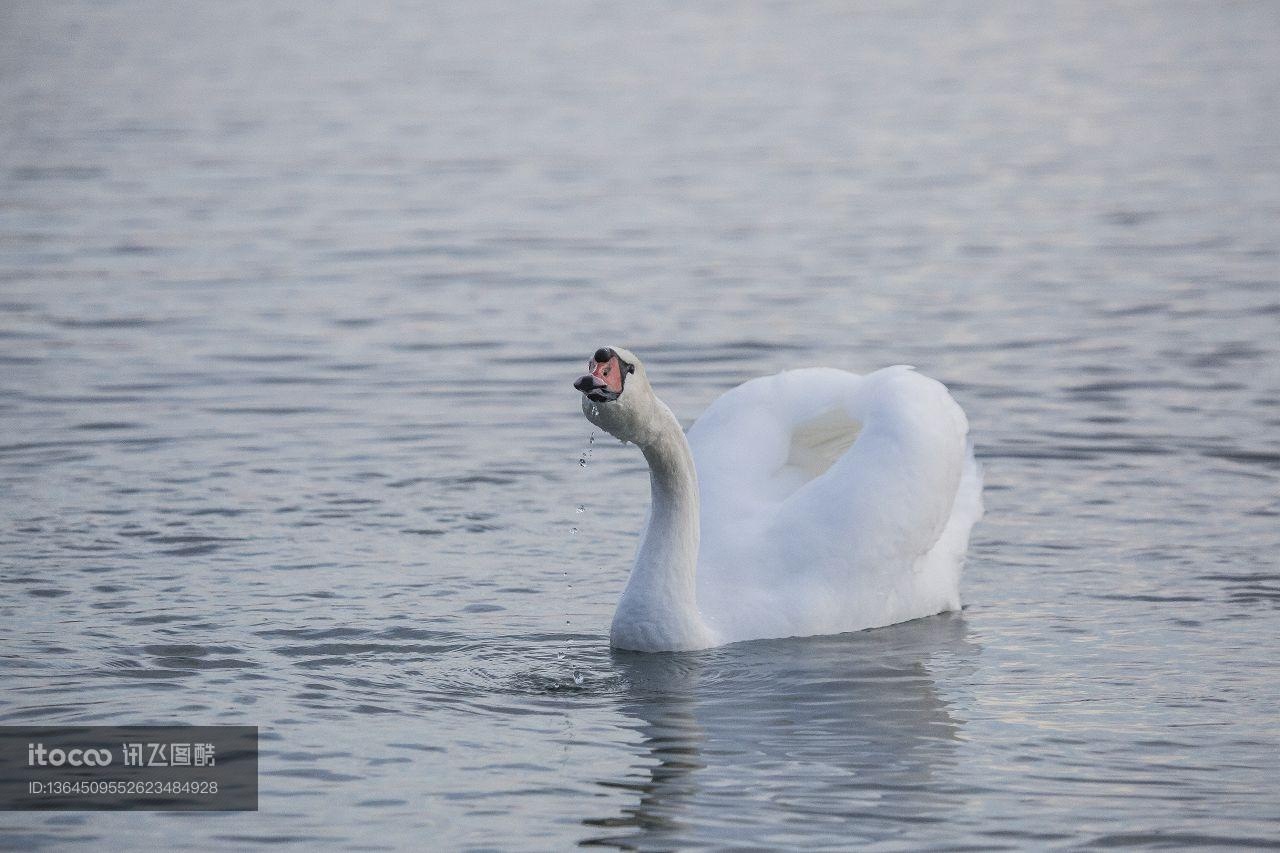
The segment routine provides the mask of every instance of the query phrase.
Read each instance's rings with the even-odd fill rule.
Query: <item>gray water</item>
[[[370,4],[21,2],[0,9],[0,724],[255,723],[263,733],[260,812],[226,814],[0,814],[3,846],[81,849],[321,846],[349,849],[638,847],[1021,848],[1280,844],[1280,7],[1270,3],[1030,4]],[[860,371],[906,362],[947,383],[968,414],[987,479],[987,518],[974,530],[962,612],[854,635],[750,643],[684,656],[610,653],[606,631],[645,509],[647,478],[638,452],[591,433],[570,383],[602,342],[632,347],[686,425],[722,391],[755,375],[819,363]]]

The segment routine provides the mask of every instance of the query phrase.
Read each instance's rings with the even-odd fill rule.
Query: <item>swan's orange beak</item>
[[[611,349],[600,348],[588,362],[588,373],[582,376],[574,382],[574,387],[595,402],[608,402],[616,399],[621,395],[627,368]]]

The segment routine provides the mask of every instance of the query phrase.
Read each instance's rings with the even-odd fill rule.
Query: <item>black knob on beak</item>
[[[598,363],[602,363],[606,362],[613,357],[614,353],[609,348],[600,348],[594,353],[593,360]]]

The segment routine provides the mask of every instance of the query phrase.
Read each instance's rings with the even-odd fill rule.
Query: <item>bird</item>
[[[624,347],[602,346],[588,359],[587,372],[574,381],[587,421],[642,452],[650,472],[650,504],[633,563],[610,626],[610,646],[636,652],[695,651],[748,640],[836,634],[884,626],[961,608],[959,585],[972,526],[983,516],[982,473],[975,459],[965,414],[942,384],[902,364],[860,375],[833,367],[805,367],[747,380],[716,399],[685,433],[673,411],[655,394],[642,360]]]

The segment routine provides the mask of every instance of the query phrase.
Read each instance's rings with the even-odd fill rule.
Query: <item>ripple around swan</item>
[[[275,629],[256,633],[269,643],[262,652],[287,659],[288,665],[306,671],[313,685],[322,685],[325,691],[348,691],[380,701],[391,700],[394,704],[384,710],[413,714],[440,704],[492,706],[506,701],[515,707],[536,696],[609,696],[621,690],[621,680],[611,670],[600,636],[577,634],[540,634],[529,636],[477,636],[445,631],[398,627],[380,631],[350,628],[306,629]],[[336,697],[327,692],[314,696],[332,704]],[[356,678],[349,674],[353,667],[361,674]]]

